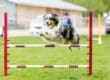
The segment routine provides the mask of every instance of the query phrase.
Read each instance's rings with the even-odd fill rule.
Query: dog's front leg
[[[45,42],[43,43],[48,43],[49,41],[45,39],[45,38],[41,36],[41,39]]]
[[[47,36],[43,34],[41,34],[41,38],[44,42],[46,44],[56,44],[56,42],[52,42],[51,40],[52,39]]]
[[[44,34],[40,34],[40,37],[44,42],[45,43],[47,44],[49,42],[46,38]]]

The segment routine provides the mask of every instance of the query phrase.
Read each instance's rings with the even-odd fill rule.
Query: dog
[[[46,14],[43,16],[44,24],[43,29],[43,33],[40,35],[43,37],[47,40],[48,43],[48,41],[59,42],[64,44],[68,44],[66,43],[71,42],[71,44],[78,44],[80,39],[79,35],[74,26],[73,25],[69,25],[66,20],[64,20],[60,19],[58,15],[56,14]]]

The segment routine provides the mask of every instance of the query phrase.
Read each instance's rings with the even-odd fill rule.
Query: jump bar
[[[48,45],[44,44],[10,44],[6,47],[10,48],[11,47],[19,48],[32,47],[88,47],[88,44],[71,44],[73,45],[69,44],[57,44],[59,45],[51,44],[46,44]]]
[[[88,65],[8,65],[8,68],[88,68],[90,66]]]
[[[93,41],[95,41],[99,40],[99,38],[93,38]]]

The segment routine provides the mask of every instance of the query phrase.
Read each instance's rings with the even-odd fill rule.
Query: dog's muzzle
[[[50,26],[52,24],[50,22],[46,22],[47,26]]]

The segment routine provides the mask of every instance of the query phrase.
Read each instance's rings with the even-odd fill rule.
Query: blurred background
[[[6,10],[8,13],[8,27],[10,31],[9,32],[9,36],[28,36],[32,33],[33,34],[37,34],[38,31],[42,25],[42,21],[40,17],[41,16],[44,14],[49,13],[55,13],[59,15],[60,16],[62,16],[63,12],[66,11],[70,14],[69,15],[73,22],[73,25],[77,27],[78,31],[80,34],[81,35],[87,34],[88,32],[88,25],[89,19],[88,14],[91,9],[93,13],[94,14],[93,19],[94,34],[98,34],[98,16],[100,13],[101,17],[101,32],[103,35],[108,34],[110,33],[110,0],[39,0],[41,1],[37,0],[0,0],[0,32],[4,32],[2,31],[3,23],[3,14]]]

